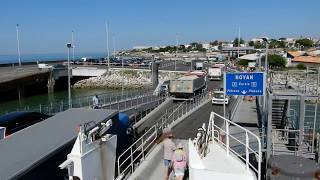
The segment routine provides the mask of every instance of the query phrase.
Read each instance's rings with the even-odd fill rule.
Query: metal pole
[[[240,28],[239,26],[238,37],[238,60],[239,58],[240,54],[239,56],[240,52]]]
[[[70,52],[71,44],[67,44],[68,48],[68,104],[70,109],[72,107],[71,100],[71,90],[70,83],[71,85],[70,80]]]
[[[72,45],[72,57],[73,63],[75,61],[74,50],[75,46],[74,45],[74,32],[72,29],[72,43],[71,41]]]
[[[18,57],[19,67],[21,67],[21,57],[20,48],[19,33],[19,24],[16,25],[16,30],[17,42],[18,48],[17,46],[18,53]]]
[[[106,24],[106,28],[107,42],[107,58],[108,68],[107,68],[109,72],[110,67],[110,63],[109,50],[109,25],[107,21]]]
[[[176,70],[176,63],[178,56],[177,57],[178,53],[178,35],[176,32],[176,52],[175,65],[175,72]]]

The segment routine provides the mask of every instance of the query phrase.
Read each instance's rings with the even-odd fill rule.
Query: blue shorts
[[[169,167],[171,163],[171,160],[164,159],[164,165],[165,167]]]

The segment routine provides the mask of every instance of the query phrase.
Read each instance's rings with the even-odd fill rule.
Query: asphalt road
[[[195,138],[197,131],[198,128],[202,126],[203,122],[204,123],[208,124],[209,120],[210,114],[212,111],[217,113],[221,115],[223,115],[223,105],[213,105],[209,102],[186,118],[172,129],[175,138],[182,139]],[[223,81],[209,81],[208,84],[208,90],[211,90],[222,87]],[[234,103],[234,99],[231,99],[229,105],[226,106],[226,112],[232,107],[232,103]],[[215,122],[219,127],[223,121],[219,122]]]

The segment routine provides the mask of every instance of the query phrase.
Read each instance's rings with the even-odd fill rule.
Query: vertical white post
[[[107,40],[106,44],[107,48],[107,58],[108,68],[107,68],[109,72],[110,68],[110,61],[109,46],[109,25],[107,21],[106,23],[106,30]]]
[[[223,111],[223,117],[226,118],[226,106],[225,102],[226,96],[226,72],[224,72],[224,96]]]
[[[239,58],[240,54],[239,56],[240,52],[240,28],[239,26],[238,35],[238,60]]]
[[[249,173],[249,168],[250,170],[249,165],[249,140],[248,133],[246,130],[246,169]]]
[[[19,67],[21,67],[21,57],[20,48],[19,33],[19,24],[17,24],[16,27],[16,33],[17,39],[17,43],[18,57]]]
[[[75,55],[74,48],[75,50],[74,39],[74,32],[72,29],[72,37],[71,41],[72,45],[72,58],[74,64],[75,59]]]
[[[67,66],[68,70],[68,104],[70,109],[72,107],[71,100],[71,89],[70,85],[71,87],[70,83],[71,85],[70,80],[70,49],[72,45],[71,44],[67,44],[68,52],[68,68]]]
[[[176,33],[176,52],[175,65],[175,70],[176,72],[176,67],[177,61],[176,63],[178,56],[178,33]]]
[[[225,122],[226,126],[225,129],[226,127],[226,144],[227,152],[227,156],[229,156],[229,121],[228,123],[225,119],[226,124]]]

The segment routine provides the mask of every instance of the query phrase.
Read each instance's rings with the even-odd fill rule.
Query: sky
[[[207,42],[215,40],[233,40],[238,34],[239,26],[241,30],[241,37],[248,40],[255,37],[264,36],[275,38],[284,37],[297,37],[304,36],[320,38],[320,0],[222,0],[117,0],[15,0],[0,0],[0,55],[17,54],[16,24],[19,24],[21,54],[61,53],[66,52],[66,43],[71,41],[71,32],[74,31],[75,47],[77,53],[106,52],[106,33],[105,22],[109,21],[110,41],[110,50],[130,49],[134,46],[153,46],[174,45],[176,41],[176,34],[178,34],[179,43],[202,42]]]

